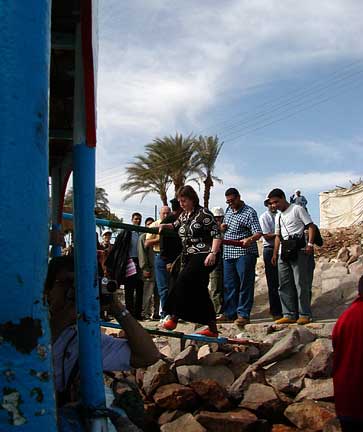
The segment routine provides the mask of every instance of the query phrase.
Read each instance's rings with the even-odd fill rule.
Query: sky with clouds
[[[214,172],[223,179],[223,184],[213,187],[210,205],[224,206],[224,189],[233,186],[239,189],[244,200],[259,212],[263,211],[263,198],[272,187],[282,187],[289,195],[298,187],[309,200],[308,206],[314,219],[319,220],[319,192],[331,189],[337,185],[346,186],[363,176],[363,28],[362,24],[363,4],[360,0],[284,0],[183,0],[134,0],[130,2],[115,0],[99,0],[98,117],[97,185],[105,188],[109,195],[112,210],[127,221],[134,210],[141,211],[145,217],[153,214],[155,204],[160,205],[159,196],[148,196],[141,203],[138,195],[124,202],[119,188],[125,177],[125,166],[157,136],[173,135],[177,132],[185,134],[217,135],[224,144]],[[171,187],[168,194],[171,199],[174,192]]]

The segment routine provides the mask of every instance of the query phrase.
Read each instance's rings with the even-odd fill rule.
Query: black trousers
[[[184,265],[176,279],[170,286],[165,306],[166,313],[187,321],[203,324],[208,324],[216,320],[216,315],[214,307],[208,291],[209,275],[216,266],[207,267],[203,264],[208,253],[199,253],[184,256]]]
[[[136,265],[137,273],[127,278],[124,285],[125,289],[125,303],[126,307],[133,317],[139,320],[142,318],[143,292],[143,282],[140,275],[140,270],[137,258],[132,258]]]
[[[265,267],[265,271],[266,279],[268,287],[268,293],[269,297],[270,311],[271,315],[276,316],[282,316],[282,308],[278,290],[279,287],[278,270],[277,266],[272,266],[271,261],[273,254],[273,248],[264,247],[263,251],[263,255]]]

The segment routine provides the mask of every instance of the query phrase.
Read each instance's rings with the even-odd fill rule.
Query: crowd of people
[[[210,210],[200,205],[198,195],[191,186],[183,186],[171,202],[171,207],[161,206],[158,219],[146,218],[144,226],[155,229],[147,234],[131,229],[121,230],[112,245],[112,231],[102,233],[102,243],[97,242],[98,272],[101,280],[111,281],[118,287],[123,285],[125,305],[121,304],[118,295],[110,294],[112,300],[109,305],[113,316],[123,327],[127,339],[114,338],[101,334],[101,341],[104,371],[126,370],[132,367],[146,367],[156,362],[160,355],[150,336],[137,321],[147,319],[158,320],[165,330],[174,330],[180,320],[203,324],[204,328],[197,333],[212,337],[218,336],[217,323],[233,322],[241,328],[249,323],[254,300],[255,270],[259,252],[258,241],[262,238],[262,250],[272,319],[279,324],[297,323],[303,326],[312,320],[311,299],[314,268],[314,244],[319,244],[320,233],[306,209],[307,200],[298,189],[288,201],[284,191],[276,188],[269,192],[264,201],[265,211],[258,217],[257,212],[243,201],[237,188],[228,188],[225,193],[226,209],[215,207]],[[78,352],[74,285],[74,260],[72,254],[50,260],[44,296],[50,311],[56,388],[59,406],[71,399],[70,394],[78,369]],[[333,374],[337,413],[344,431],[362,430],[362,422],[359,399],[363,382],[359,367],[363,357],[359,342],[363,332],[362,321],[363,276],[359,283],[359,297],[339,319],[333,331],[334,361]],[[142,224],[142,215],[135,211],[130,219],[135,228]]]
[[[150,217],[145,219],[145,227],[155,228],[153,233],[141,233],[137,231],[121,230],[112,246],[110,241],[112,232],[107,231],[102,234],[103,241],[99,246],[99,269],[101,273],[124,287],[125,303],[128,310],[138,320],[160,320],[162,327],[168,330],[175,329],[180,319],[207,325],[200,333],[211,336],[217,336],[217,323],[234,321],[240,328],[249,323],[254,300],[255,270],[259,252],[258,241],[262,238],[262,251],[268,288],[270,311],[273,320],[277,323],[297,323],[303,325],[310,322],[312,318],[310,303],[314,268],[314,247],[316,227],[306,209],[307,200],[298,189],[288,202],[282,189],[271,190],[264,202],[266,211],[259,216],[254,208],[244,202],[236,188],[230,188],[225,191],[226,209],[221,206],[207,209],[200,206],[198,195],[191,186],[184,186],[170,202],[171,206],[161,206],[157,221]],[[131,218],[132,225],[141,226],[142,214],[135,212]]]

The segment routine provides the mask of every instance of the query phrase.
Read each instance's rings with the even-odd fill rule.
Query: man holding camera
[[[273,256],[271,261],[273,265],[278,265],[279,280],[280,286],[279,291],[282,307],[283,317],[275,322],[279,324],[297,323],[301,325],[308,324],[311,320],[311,297],[312,277],[314,266],[314,248],[315,226],[311,218],[304,208],[298,205],[293,204],[289,204],[284,193],[281,189],[273,189],[268,195],[270,205],[281,212],[276,216],[275,235],[276,233]],[[307,229],[307,239],[305,234]]]
[[[76,322],[77,318],[75,297],[74,276],[74,258],[69,256],[55,257],[50,261],[45,285],[44,298],[49,307],[52,338],[52,351],[54,364],[55,386],[58,393],[58,403],[70,402],[72,395],[71,386],[76,383],[76,379],[79,372],[78,363],[78,338]],[[122,327],[127,339],[115,338],[101,333],[101,341],[103,365],[104,371],[123,371],[132,368],[146,367],[156,362],[161,357],[151,337],[120,302],[116,295],[110,305],[113,315]]]

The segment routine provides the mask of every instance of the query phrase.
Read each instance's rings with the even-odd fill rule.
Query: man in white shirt
[[[274,320],[282,319],[282,309],[279,294],[279,287],[278,270],[277,266],[272,265],[272,259],[276,234],[275,233],[275,222],[277,211],[269,202],[268,198],[263,202],[267,209],[259,218],[260,223],[263,234],[263,256],[265,267],[265,272],[268,289],[270,312]]]
[[[279,324],[292,323],[296,322],[301,325],[308,324],[311,320],[311,296],[312,274],[314,266],[314,248],[315,226],[311,218],[303,207],[293,204],[289,204],[284,193],[281,189],[274,189],[268,195],[269,201],[273,208],[280,210],[281,213],[276,217],[275,234],[276,234],[272,262],[273,265],[278,265],[279,279],[280,286],[279,290],[283,313],[284,317],[275,322]],[[306,242],[305,233],[306,228],[308,230]],[[286,240],[292,240],[287,245]],[[295,246],[291,245],[296,241]]]

